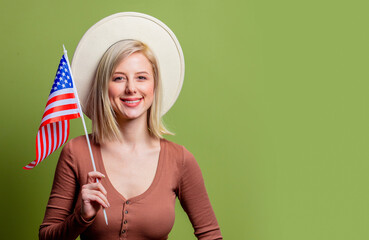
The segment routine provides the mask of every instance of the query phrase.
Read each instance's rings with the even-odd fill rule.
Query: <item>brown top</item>
[[[114,188],[107,175],[103,163],[99,145],[91,142],[92,149],[97,169],[107,177],[101,181],[107,191],[107,195],[110,207],[106,209],[109,225],[106,225],[101,209],[95,218],[88,222],[81,218],[80,212],[81,204],[81,195],[80,190],[83,185],[87,183],[87,173],[93,170],[85,137],[81,136],[69,141],[62,150],[56,169],[54,180],[44,219],[39,231],[39,239],[75,239],[80,235],[81,239],[98,239],[159,240],[166,239],[174,223],[175,207],[175,200],[177,196],[183,208],[186,212],[193,226],[198,239],[207,240],[222,239],[219,227],[208,197],[200,169],[192,154],[183,147],[167,140],[161,138],[160,145],[161,149],[157,168],[153,182],[145,192],[130,199],[126,199]]]

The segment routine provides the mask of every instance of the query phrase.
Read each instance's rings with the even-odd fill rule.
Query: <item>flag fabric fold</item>
[[[36,159],[24,167],[23,168],[27,170],[35,167],[48,156],[53,152],[64,144],[68,140],[69,134],[69,119],[80,118],[80,114],[78,106],[78,100],[75,95],[71,72],[65,55],[63,55],[60,62],[47,102],[38,132],[36,138]]]

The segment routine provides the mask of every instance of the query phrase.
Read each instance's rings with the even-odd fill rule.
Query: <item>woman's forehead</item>
[[[153,68],[152,64],[146,56],[141,52],[136,52],[118,61],[114,70],[113,73],[121,72],[122,73],[142,73],[153,74]]]

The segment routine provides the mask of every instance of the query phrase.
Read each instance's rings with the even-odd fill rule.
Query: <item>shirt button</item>
[[[130,204],[130,201],[128,200],[127,199],[126,204]]]
[[[128,210],[125,210],[125,214],[128,214]]]
[[[125,219],[124,224],[127,224],[127,220],[126,221]]]
[[[126,231],[127,230],[122,230],[123,235]]]

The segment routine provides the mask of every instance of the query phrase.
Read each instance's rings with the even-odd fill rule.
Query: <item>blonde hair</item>
[[[87,115],[91,116],[92,124],[92,136],[97,143],[100,143],[111,140],[121,140],[121,133],[116,119],[116,115],[110,102],[108,94],[108,85],[114,71],[118,64],[124,59],[135,53],[140,52],[149,60],[152,66],[154,74],[154,97],[152,105],[148,111],[147,118],[147,123],[150,134],[158,138],[161,138],[165,135],[174,135],[166,129],[161,117],[161,110],[162,94],[160,74],[156,59],[153,53],[146,44],[136,40],[123,40],[114,44],[104,53],[96,70],[95,76],[88,98]]]

